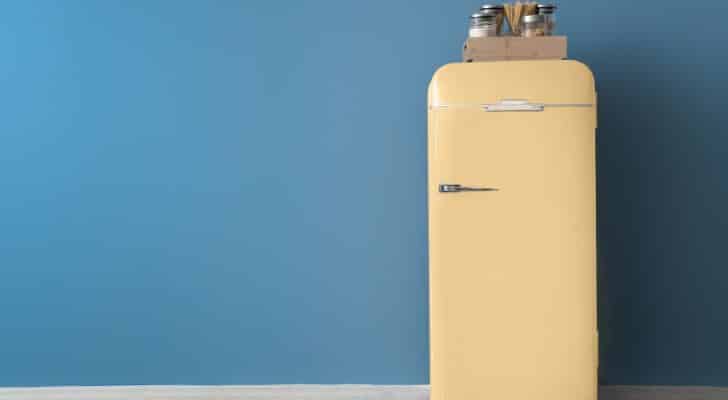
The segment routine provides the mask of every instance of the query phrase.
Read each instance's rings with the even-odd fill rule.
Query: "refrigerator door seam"
[[[474,108],[486,110],[487,112],[490,107],[493,112],[492,108],[497,104],[489,104],[439,104],[430,106],[428,110],[437,110],[460,109],[474,109]],[[536,106],[540,106],[544,108],[589,108],[594,107],[594,104],[588,103],[528,103],[531,105]],[[515,111],[537,111],[535,110],[512,110]]]

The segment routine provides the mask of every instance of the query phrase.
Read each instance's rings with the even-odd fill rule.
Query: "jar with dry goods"
[[[505,7],[500,4],[492,5],[494,4],[485,4],[480,7],[480,14],[496,14],[496,33],[500,36],[502,32],[503,23],[504,19],[505,11]]]
[[[544,24],[545,19],[543,15],[527,15],[522,17],[521,22],[521,35],[524,37],[529,37],[544,36]]]
[[[497,15],[494,13],[476,13],[471,16],[469,31],[469,37],[473,38],[478,37],[489,37],[498,35],[497,24]]]
[[[537,6],[538,14],[544,16],[544,34],[548,36],[554,34],[556,27],[556,20],[555,11],[557,7],[552,4],[538,4]]]

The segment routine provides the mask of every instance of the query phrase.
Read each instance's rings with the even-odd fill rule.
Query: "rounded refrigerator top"
[[[536,61],[510,61],[459,63],[447,64],[436,71],[430,83],[427,102],[430,107],[468,105],[478,105],[498,102],[507,99],[521,99],[546,104],[593,104],[595,100],[594,78],[590,69],[582,63],[572,60],[540,60]]]

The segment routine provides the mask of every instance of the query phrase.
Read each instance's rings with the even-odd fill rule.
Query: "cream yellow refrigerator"
[[[550,60],[465,63],[446,65],[436,72],[429,87],[428,116],[428,163],[431,378],[432,400],[595,400],[597,395],[598,345],[596,314],[595,154],[596,96],[592,72],[576,61]]]

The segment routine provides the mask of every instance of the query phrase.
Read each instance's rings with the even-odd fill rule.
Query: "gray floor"
[[[720,400],[728,399],[728,388],[724,387],[673,386],[604,386],[600,388],[600,400]]]
[[[108,387],[80,387],[0,389],[0,400],[157,400],[254,400],[395,400],[429,400],[429,386],[383,386],[361,385],[283,385],[281,386],[130,386]]]
[[[357,400],[429,400],[429,387],[424,385],[418,386],[334,385],[282,385],[280,386],[127,386],[81,387],[11,388],[0,388],[0,400],[177,400]],[[651,386],[608,386],[600,388],[600,400],[728,400],[728,388]]]

